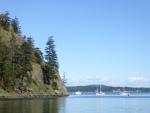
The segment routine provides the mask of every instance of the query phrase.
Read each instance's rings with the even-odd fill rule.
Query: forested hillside
[[[3,97],[10,96],[18,96],[23,95],[27,96],[38,95],[66,95],[68,94],[66,89],[59,75],[58,69],[59,67],[57,56],[55,49],[54,41],[52,36],[49,37],[47,42],[46,43],[45,47],[46,46],[45,50],[46,54],[44,57],[43,54],[38,47],[34,47],[34,41],[32,37],[31,36],[27,37],[22,35],[21,27],[20,27],[18,18],[16,17],[12,20],[9,16],[9,12],[5,12],[4,14],[0,14],[0,96],[5,96]],[[43,61],[45,57],[46,61]]]
[[[138,87],[140,88],[130,87],[123,87],[125,88],[121,87],[115,87],[111,86],[101,85],[101,90],[104,92],[119,92],[124,90],[122,89],[124,89],[129,92],[150,92],[150,88],[146,88]],[[78,91],[85,92],[94,92],[100,88],[100,85],[88,85],[86,86],[73,86],[67,87],[68,92],[74,92],[80,90]]]

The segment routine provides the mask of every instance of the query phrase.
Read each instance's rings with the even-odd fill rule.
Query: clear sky
[[[44,50],[49,36],[54,36],[57,54],[60,68],[59,67],[59,71],[62,77],[64,71],[68,80],[67,86],[74,85],[104,84],[106,85],[119,86],[148,87],[150,87],[150,0],[0,0],[0,13],[4,13],[5,11],[9,11],[11,18],[18,17],[23,34],[24,35],[29,36],[31,35],[35,41],[35,46],[41,48],[44,54]]]

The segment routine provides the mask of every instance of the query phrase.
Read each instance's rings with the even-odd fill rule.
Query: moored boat
[[[129,93],[125,92],[120,92],[119,95],[124,96],[129,96]]]
[[[105,93],[100,91],[101,92],[96,92],[97,97],[98,96],[102,96],[106,94]]]
[[[97,88],[96,92],[96,96],[101,96],[105,95],[105,93],[101,91],[101,84],[100,86],[100,92]]]
[[[75,92],[74,91],[74,95],[80,95],[81,93],[79,90]]]

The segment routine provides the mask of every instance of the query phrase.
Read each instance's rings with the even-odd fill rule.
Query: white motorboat
[[[80,95],[81,93],[79,90],[75,92],[74,91],[74,95]]]

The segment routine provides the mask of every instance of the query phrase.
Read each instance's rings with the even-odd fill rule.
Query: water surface
[[[133,93],[128,97],[127,95],[126,97],[117,95],[116,93],[106,93],[106,95],[104,96],[95,96],[94,93],[84,93],[81,95],[72,95],[72,93],[70,93],[70,96],[66,97],[57,98],[53,98],[49,99],[50,98],[40,99],[1,99],[0,102],[0,113],[149,113],[150,111],[150,106],[149,108],[150,102],[150,93]]]

